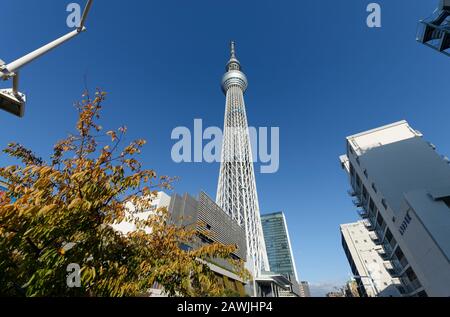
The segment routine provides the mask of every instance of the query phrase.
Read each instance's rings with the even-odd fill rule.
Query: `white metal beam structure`
[[[222,83],[222,89],[226,96],[225,122],[221,165],[216,202],[222,209],[240,225],[245,228],[247,249],[247,267],[255,279],[261,276],[263,271],[269,271],[269,265],[262,228],[254,170],[244,97],[248,84],[247,78],[241,70],[240,62],[236,58],[234,41],[231,45],[231,57],[227,65],[225,74]]]
[[[93,2],[93,0],[88,0],[81,19],[80,24],[76,29],[48,44],[8,64],[1,60],[0,61],[0,81],[7,81],[12,79],[13,83],[13,87],[9,89],[0,89],[0,109],[4,110],[18,117],[23,117],[25,113],[26,96],[19,92],[18,82],[19,84],[19,70],[26,65],[30,63],[59,46],[75,37],[86,30],[85,23]]]

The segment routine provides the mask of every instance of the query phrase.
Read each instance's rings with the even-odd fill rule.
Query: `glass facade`
[[[278,212],[261,216],[261,220],[267,252],[271,272],[282,274],[288,277],[292,280],[298,280],[296,269],[291,247],[288,231],[284,215],[282,212]]]

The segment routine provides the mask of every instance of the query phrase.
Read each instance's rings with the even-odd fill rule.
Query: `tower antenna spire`
[[[230,45],[231,53],[231,57],[232,59],[236,59],[236,58],[235,42],[234,41],[231,41]]]

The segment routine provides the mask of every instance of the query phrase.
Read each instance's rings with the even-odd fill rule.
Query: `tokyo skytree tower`
[[[217,204],[243,227],[246,233],[247,257],[247,267],[251,272],[254,278],[261,276],[261,271],[269,271],[269,266],[260,217],[260,213],[255,178],[251,146],[244,99],[244,94],[248,85],[247,78],[241,70],[241,66],[236,57],[234,42],[231,42],[231,57],[226,67],[226,72],[222,81],[222,88],[226,98],[226,106],[221,164],[217,195]]]

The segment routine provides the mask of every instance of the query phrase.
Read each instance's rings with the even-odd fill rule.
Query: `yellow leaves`
[[[180,248],[180,241],[191,241],[196,231],[189,231],[169,225],[167,210],[158,210],[154,219],[141,220],[141,230],[124,237],[113,230],[111,224],[121,222],[125,217],[125,202],[133,200],[138,202],[142,195],[154,198],[161,187],[154,171],[142,169],[138,160],[120,155],[123,149],[120,141],[127,130],[126,126],[106,133],[115,144],[101,148],[96,131],[102,129],[96,123],[105,94],[97,91],[94,101],[87,95],[82,103],[78,104],[79,116],[76,135],[70,135],[55,145],[50,165],[34,157],[31,152],[18,145],[12,145],[8,153],[25,164],[0,169],[0,173],[17,199],[12,205],[10,200],[0,206],[0,231],[6,256],[18,267],[17,276],[13,277],[15,283],[22,285],[29,281],[26,292],[42,296],[53,295],[53,291],[67,289],[65,279],[58,280],[53,277],[61,268],[62,256],[68,256],[82,268],[82,289],[76,291],[85,296],[115,296],[146,294],[154,280],[173,290],[172,295],[191,295],[190,274],[198,264],[194,256]],[[139,138],[123,150],[125,155],[136,155],[147,142]],[[51,272],[51,275],[35,275],[41,277],[31,281],[29,277],[37,272],[36,263],[37,259],[45,272]],[[66,248],[58,248],[68,241],[77,243],[77,252],[71,252]],[[140,205],[149,209],[151,200]],[[163,183],[170,183],[173,179],[163,178]],[[33,259],[25,264],[22,259]],[[197,274],[205,274],[201,268]]]
[[[77,198],[73,200],[72,201],[69,205],[68,208],[70,210],[77,208],[83,203],[82,199],[78,198]]]
[[[91,203],[93,202],[88,201],[84,201],[82,205],[82,208],[86,211],[90,210],[93,204]]]
[[[31,206],[27,208],[23,208],[19,209],[19,216],[23,216],[23,215],[31,217],[32,216],[38,213],[40,209],[38,206]]]
[[[43,206],[45,207],[41,208],[37,214],[39,216],[43,216],[51,212],[55,211],[58,207],[58,205],[54,204],[50,204],[52,205]]]
[[[106,134],[111,137],[112,142],[116,141],[117,139],[117,135],[115,131],[108,131]]]
[[[46,167],[42,167],[40,170],[41,175],[45,174],[43,175],[50,173],[48,172],[52,171],[52,168],[49,166],[44,166]]]
[[[88,284],[92,283],[95,280],[96,276],[96,271],[95,267],[92,267],[86,266],[81,269],[81,278],[86,286],[87,283]]]
[[[81,181],[88,175],[89,171],[87,170],[88,171],[83,171],[75,173],[71,176],[71,179],[75,181]]]

